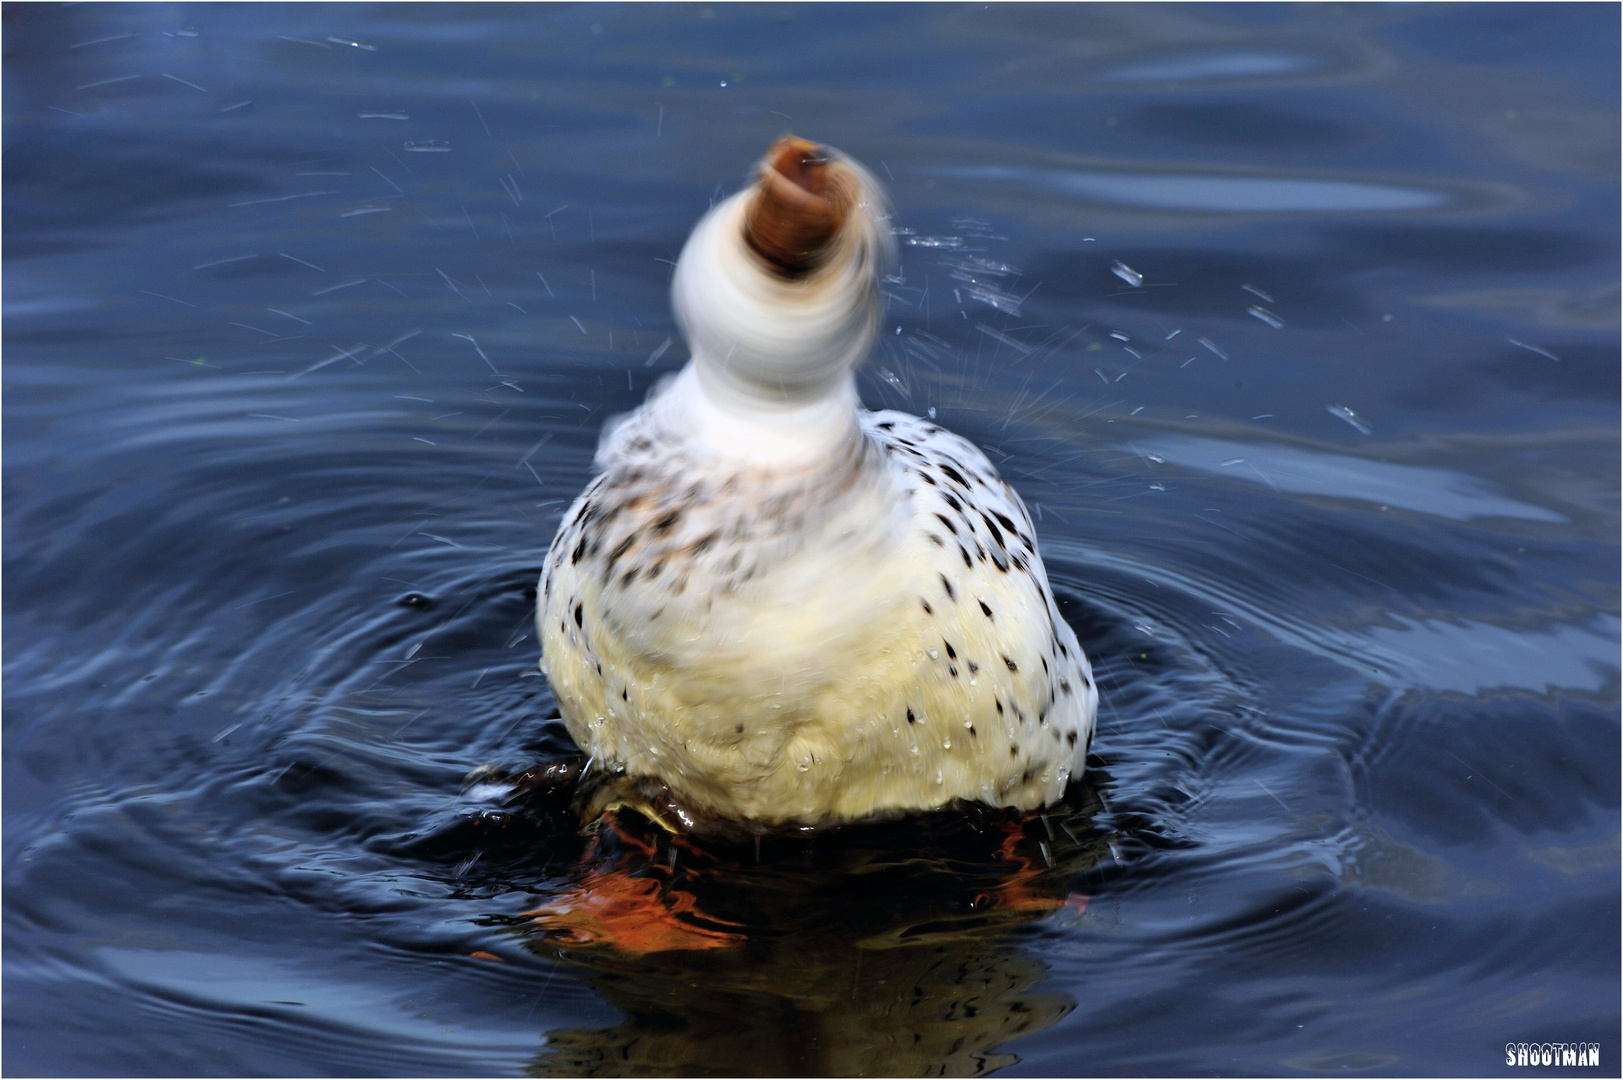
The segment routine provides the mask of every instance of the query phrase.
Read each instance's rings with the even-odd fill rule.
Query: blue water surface
[[[1614,5],[7,5],[4,9],[4,1070],[13,1075],[847,1074],[1484,1075],[1562,1072],[1505,1066],[1507,1042],[1597,1042],[1612,1073],[1619,1049],[1619,9]],[[598,429],[686,360],[665,295],[671,263],[696,219],[786,130],[843,148],[889,185],[903,256],[862,390],[869,405],[927,413],[981,444],[1033,509],[1046,562],[1104,692],[1094,760],[1068,815],[1030,825],[1023,857],[1061,883],[1047,907],[979,885],[991,855],[906,825],[708,864],[714,894],[759,916],[742,948],[607,959],[539,933],[529,913],[577,890],[594,857],[565,814],[503,804],[475,770],[518,770],[571,751],[536,665],[532,586],[561,511],[589,478]],[[1009,922],[976,917],[984,896],[1015,897]]]

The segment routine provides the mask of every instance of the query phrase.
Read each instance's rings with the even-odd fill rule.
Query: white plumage
[[[859,165],[796,140],[780,140],[748,189],[715,207],[696,227],[677,264],[672,299],[693,360],[636,412],[606,430],[597,457],[602,472],[569,510],[546,558],[537,607],[543,665],[571,734],[598,765],[662,781],[678,799],[706,813],[767,824],[820,824],[965,800],[1030,809],[1054,801],[1080,772],[1093,728],[1097,696],[1087,660],[1055,606],[1024,504],[973,444],[916,416],[861,410],[852,378],[880,324],[878,278],[893,252],[879,185]]]

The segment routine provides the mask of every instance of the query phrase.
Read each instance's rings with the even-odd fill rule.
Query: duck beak
[[[756,193],[745,216],[745,241],[781,277],[795,279],[819,267],[845,219],[846,197],[837,176],[830,173],[833,157],[821,146],[795,137],[783,137],[774,143],[761,163],[756,184]]]

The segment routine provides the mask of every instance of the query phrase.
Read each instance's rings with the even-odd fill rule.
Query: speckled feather
[[[546,560],[538,619],[546,669],[573,737],[599,762],[661,779],[693,804],[720,815],[773,823],[841,821],[887,810],[932,808],[956,798],[1030,809],[1054,800],[1081,769],[1093,726],[1097,696],[1087,660],[1054,604],[1025,506],[975,446],[933,424],[898,412],[862,413],[860,440],[848,456],[815,473],[789,476],[750,469],[710,476],[641,415],[619,430],[617,457],[571,508]]]

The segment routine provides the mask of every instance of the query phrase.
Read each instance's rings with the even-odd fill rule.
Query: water
[[[1616,1069],[1619,975],[1617,10],[1613,7],[254,7],[9,5],[5,12],[5,1068],[16,1074],[465,1074],[683,1072],[1488,1074],[1508,1042],[1594,1041]],[[936,416],[984,446],[1033,507],[1051,575],[1099,674],[1105,699],[1089,779],[1046,819],[932,818],[762,844],[672,842],[627,822],[590,840],[545,796],[506,802],[474,769],[522,770],[570,751],[535,665],[531,588],[559,513],[587,479],[598,428],[685,360],[665,302],[668,268],[696,217],[786,128],[845,148],[890,183],[906,246],[865,400]],[[604,932],[616,901],[655,889],[682,918]]]

